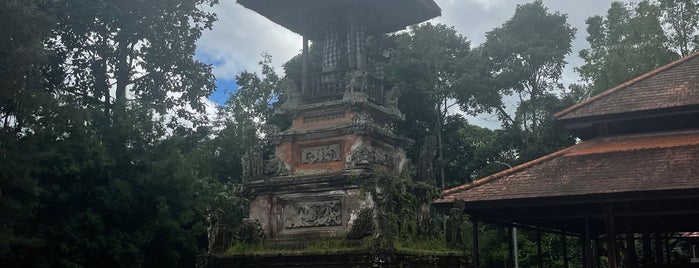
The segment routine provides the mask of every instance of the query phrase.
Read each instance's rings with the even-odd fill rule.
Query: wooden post
[[[662,239],[661,234],[657,231],[654,236],[655,246],[656,260],[656,264],[660,265],[661,267],[663,263],[664,264],[663,254]]]
[[[580,247],[582,251],[580,256],[581,262],[583,268],[590,268],[589,264],[588,263],[588,259],[585,257],[588,255],[589,247],[587,250],[586,247],[587,242],[586,242],[584,234],[581,236],[580,236],[578,240],[580,244]]]
[[[671,255],[671,251],[669,241],[669,233],[665,233],[664,236],[665,239],[664,240],[665,247],[666,263],[668,264],[672,264]]]
[[[563,258],[563,266],[564,268],[568,268],[569,267],[568,258],[567,239],[565,232],[562,232],[561,235],[562,250]]]
[[[472,223],[472,227],[473,245],[473,267],[475,268],[479,268],[479,258],[478,231],[478,222],[476,219],[472,217],[471,219]]]
[[[303,35],[302,54],[302,84],[301,88],[302,96],[309,96],[306,94],[309,94],[308,89],[308,75],[309,77],[308,70],[309,46],[308,45],[309,41],[307,37]]]
[[[635,248],[635,235],[633,229],[632,221],[631,217],[626,217],[625,222],[626,228],[625,232],[626,248],[626,254],[627,266],[630,268],[638,268],[638,264],[637,260],[638,260]]]
[[[614,221],[613,210],[611,204],[604,207],[605,212],[605,221],[607,241],[607,245],[608,265],[609,268],[617,268],[617,257],[615,225]]]
[[[583,257],[583,267],[587,268],[591,268],[593,267],[592,262],[592,255],[590,241],[590,227],[589,218],[585,218],[585,231],[582,243]]]
[[[539,268],[543,268],[542,246],[541,239],[541,231],[538,227],[536,230],[537,248],[537,258],[538,266]]]
[[[643,258],[644,267],[646,267],[652,264],[652,259],[651,240],[648,232],[644,232],[642,235]]]
[[[514,243],[513,238],[514,240],[513,231],[513,227],[511,224],[506,227],[508,232],[508,237],[507,235],[508,241],[508,258],[507,267],[512,268],[514,267],[514,261],[515,263],[514,256]]]
[[[597,239],[595,239],[595,244],[596,248],[595,249],[595,255],[597,268],[601,268],[602,266],[601,251],[602,253],[601,246],[601,242],[599,238]]]

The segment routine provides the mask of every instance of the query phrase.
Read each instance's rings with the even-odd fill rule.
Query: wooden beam
[[[475,218],[471,218],[472,224],[472,230],[473,250],[473,267],[475,268],[479,268],[479,255],[478,230],[478,222]]]
[[[697,194],[699,193],[699,189],[671,189],[673,190],[651,191],[621,192],[615,193],[593,194],[578,196],[566,196],[538,197],[514,199],[510,199],[486,201],[466,201],[468,208],[477,209],[493,209],[507,207],[521,207],[525,206],[534,207],[584,204],[592,206],[596,204],[601,207],[610,202],[639,201],[671,200],[686,199],[697,199]]]
[[[593,267],[592,262],[592,254],[590,242],[590,227],[589,220],[587,217],[584,222],[585,224],[585,233],[583,239],[583,267],[587,268],[591,268]]]
[[[598,238],[599,239],[595,239],[595,250],[594,255],[595,253],[596,264],[598,268],[602,268],[602,257],[601,252],[602,254],[602,248],[600,239]]]
[[[672,264],[671,255],[671,251],[669,243],[669,236],[666,232],[664,235],[665,252],[666,256],[666,263],[668,264]]]
[[[613,209],[611,204],[607,204],[604,209],[606,214],[605,219],[606,233],[607,241],[607,245],[608,267],[611,268],[618,268],[617,263],[616,234],[615,229]]]
[[[567,241],[567,237],[565,233],[563,231],[560,236],[562,245],[563,264],[563,267],[565,268],[569,268],[568,255]]]
[[[574,212],[567,214],[558,213],[554,215],[543,213],[537,215],[532,212],[522,212],[521,216],[512,212],[504,213],[495,213],[491,211],[489,212],[494,216],[500,216],[514,220],[521,221],[534,221],[557,220],[571,220],[587,218],[597,218],[601,219],[605,218],[605,213],[594,213],[588,212],[586,213]],[[620,217],[633,217],[656,216],[687,215],[699,215],[699,208],[694,208],[690,209],[663,209],[640,211],[642,210],[628,211],[619,211],[615,213],[615,216]],[[478,213],[475,211],[471,211],[467,210],[467,214]],[[538,211],[542,211],[539,207]]]
[[[513,226],[511,225],[507,225],[506,228],[507,228],[508,236],[507,235],[508,241],[508,256],[507,267],[509,268],[513,268],[514,266],[515,261],[514,254],[514,237]]]
[[[662,240],[661,234],[657,231],[654,236],[655,246],[656,260],[656,264],[660,265],[661,267],[664,263],[663,253]]]
[[[642,234],[643,262],[645,268],[653,263],[652,258],[651,241],[649,233],[646,232]]]
[[[537,246],[537,260],[538,266],[539,268],[543,268],[543,264],[542,247],[542,237],[541,230],[537,228],[536,232]]]
[[[638,259],[635,248],[636,248],[635,243],[634,235],[631,217],[625,217],[625,229],[626,255],[626,259],[627,267],[632,268],[638,268]]]

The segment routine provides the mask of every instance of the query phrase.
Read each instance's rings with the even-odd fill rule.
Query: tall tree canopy
[[[125,0],[121,1],[90,1],[69,0],[55,2],[54,9],[59,20],[48,45],[60,58],[61,64],[52,69],[54,75],[63,79],[58,81],[65,91],[84,97],[83,104],[100,106],[106,115],[112,119],[112,108],[117,113],[115,119],[128,106],[128,102],[136,101],[161,114],[171,109],[177,109],[178,118],[199,121],[187,108],[200,112],[204,110],[202,98],[209,95],[214,86],[214,79],[209,66],[194,59],[195,42],[201,35],[203,30],[210,29],[216,19],[215,14],[202,10],[203,6],[216,4],[218,0],[154,1]]]
[[[643,1],[636,4],[626,4],[619,2],[614,2],[609,9],[606,16],[594,16],[587,19],[587,29],[590,48],[581,50],[579,55],[586,63],[576,69],[583,79],[588,85],[589,95],[593,95],[613,87],[676,59],[678,55],[670,49],[669,42],[662,27],[661,16],[661,9],[656,5],[648,1]]]
[[[205,207],[212,190],[204,175],[193,163],[195,148],[209,134],[206,128],[183,128],[181,119],[198,124],[205,122],[203,100],[214,87],[211,67],[193,59],[195,43],[203,31],[212,26],[215,16],[201,8],[215,4],[215,0],[169,1],[80,1],[11,0],[0,3],[0,17],[3,36],[0,47],[0,88],[0,115],[2,119],[0,147],[0,213],[0,266],[15,267],[52,266],[89,267],[192,266],[202,244],[205,231]]]
[[[576,31],[568,24],[566,14],[550,13],[540,0],[530,3],[518,6],[513,16],[501,26],[487,33],[485,42],[482,46],[483,55],[489,63],[494,87],[503,95],[517,94],[519,101],[516,116],[509,115],[503,106],[498,106],[498,113],[505,129],[517,134],[514,140],[521,141],[517,147],[520,155],[525,156],[522,160],[528,159],[570,143],[570,141],[548,140],[543,139],[547,132],[557,128],[550,128],[552,119],[551,114],[559,108],[551,105],[551,99],[558,99],[555,95],[557,89],[561,89],[560,79],[566,62],[564,57],[571,52],[571,43]],[[541,149],[540,143],[552,143],[543,147],[549,149]]]
[[[38,181],[26,168],[34,163],[35,159],[26,154],[33,152],[29,148],[20,142],[23,138],[22,129],[41,114],[38,108],[52,106],[51,92],[44,87],[42,69],[47,61],[47,53],[44,49],[42,41],[47,37],[51,28],[51,17],[45,9],[43,1],[27,0],[10,0],[0,2],[0,177],[0,266],[4,259],[16,258],[17,248],[36,248],[43,242],[34,235],[26,223],[34,217],[37,204]]]
[[[699,1],[695,0],[658,0],[662,14],[662,20],[663,24],[666,29],[670,45],[674,49],[683,57],[699,50]]]
[[[394,46],[389,65],[389,81],[403,93],[399,107],[406,115],[407,121],[399,125],[399,131],[421,143],[427,135],[436,136],[438,153],[436,161],[439,169],[440,186],[445,187],[445,167],[449,165],[444,152],[446,145],[443,131],[449,112],[461,109],[473,115],[489,108],[500,101],[498,94],[485,86],[481,76],[485,69],[477,63],[478,57],[470,50],[470,42],[453,28],[442,24],[424,24],[412,26],[408,32],[398,34],[394,36]]]
[[[390,69],[392,79],[408,99],[424,104],[422,105],[412,105],[413,109],[401,109],[408,114],[408,124],[416,123],[414,119],[419,116],[427,117],[423,122],[433,122],[428,127],[430,134],[435,136],[437,140],[437,162],[440,172],[441,184],[444,188],[444,148],[442,130],[449,108],[456,104],[448,102],[455,97],[459,81],[458,81],[465,72],[465,60],[470,52],[470,43],[453,28],[442,24],[433,25],[429,23],[412,26],[409,32],[395,35],[395,52],[391,57],[391,65]],[[422,106],[421,110],[414,109]]]

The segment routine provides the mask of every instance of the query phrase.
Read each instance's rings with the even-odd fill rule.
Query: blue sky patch
[[[230,94],[234,93],[238,88],[235,80],[231,79],[232,80],[222,79],[216,79],[216,88],[209,98],[212,101],[220,105],[224,105]]]

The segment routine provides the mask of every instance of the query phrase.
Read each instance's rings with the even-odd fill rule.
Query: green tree
[[[262,59],[259,63],[261,70],[260,74],[250,72],[246,70],[236,76],[236,81],[238,85],[237,91],[230,96],[223,108],[224,116],[228,122],[260,133],[266,130],[262,126],[275,123],[282,120],[274,120],[278,114],[274,110],[280,105],[279,101],[282,95],[280,87],[281,78],[276,73],[271,65],[272,59],[270,55],[263,53]]]
[[[206,152],[207,156],[203,164],[209,167],[210,173],[222,183],[242,183],[242,174],[241,157],[249,150],[255,148],[262,149],[265,156],[272,153],[274,149],[268,136],[279,130],[289,127],[291,119],[286,115],[278,113],[283,93],[279,91],[281,79],[271,65],[272,59],[270,55],[263,53],[262,59],[259,63],[260,73],[246,71],[241,72],[236,78],[238,89],[230,95],[225,104],[221,107],[216,124],[221,129],[216,133],[216,137],[202,144],[207,148]]]
[[[575,142],[574,138],[555,121],[553,117],[554,113],[574,104],[569,98],[560,98],[554,94],[548,93],[540,97],[536,104],[541,114],[540,123],[537,128],[529,131],[518,127],[508,127],[499,132],[497,142],[502,151],[514,150],[514,157],[509,157],[506,163],[513,164],[525,162],[552,152],[573,144]],[[524,125],[520,121],[527,120],[523,114],[528,112],[533,104],[529,100],[525,100],[519,105],[515,114],[514,121],[516,125]]]
[[[177,266],[192,266],[199,249],[198,237],[203,233],[205,224],[203,216],[196,213],[196,182],[193,171],[183,154],[184,147],[179,136],[163,139],[165,133],[161,122],[152,120],[153,113],[146,109],[130,110],[128,120],[123,123],[130,125],[132,130],[125,135],[131,147],[116,155],[102,139],[95,128],[69,122],[82,122],[80,116],[90,116],[90,112],[78,107],[65,107],[61,105],[54,111],[57,115],[48,122],[41,122],[47,129],[33,128],[36,132],[19,142],[33,165],[27,172],[29,176],[38,180],[40,188],[39,203],[34,216],[25,222],[29,231],[42,242],[40,247],[34,250],[24,251],[14,261],[17,266],[122,266],[133,267],[158,265]]]
[[[217,0],[169,1],[165,0],[149,1],[94,1],[68,0],[53,3],[59,19],[53,40],[47,45],[61,57],[54,71],[63,90],[81,97],[84,104],[101,109],[109,120],[114,120],[117,128],[122,115],[132,101],[141,101],[150,109],[162,114],[171,109],[176,109],[177,117],[173,117],[173,125],[178,123],[174,118],[200,123],[202,118],[188,108],[198,112],[204,112],[203,97],[208,96],[214,87],[214,79],[210,67],[194,59],[195,43],[205,29],[210,29],[216,19],[215,14],[205,11],[202,7],[217,4]]]
[[[503,147],[496,144],[498,136],[497,132],[471,124],[460,115],[450,115],[446,119],[443,131],[445,139],[445,155],[448,162],[445,165],[445,171],[447,179],[447,187],[454,187],[491,174],[506,168],[506,166],[496,163],[505,160],[500,157]]]
[[[36,164],[31,152],[37,151],[38,148],[20,142],[30,134],[24,129],[39,120],[45,120],[47,115],[52,115],[48,111],[55,103],[51,96],[51,92],[45,88],[45,77],[41,74],[48,62],[48,53],[43,46],[43,42],[49,35],[52,25],[52,14],[46,7],[45,1],[33,0],[10,0],[0,2],[0,266],[4,266],[5,260],[21,258],[23,251],[35,249],[41,246],[42,240],[33,234],[30,228],[26,223],[34,217],[36,207],[38,206],[40,189],[37,178],[30,175]]]
[[[401,90],[402,96],[399,106],[406,115],[407,120],[399,125],[398,131],[420,142],[428,135],[434,135],[437,139],[437,161],[441,188],[445,186],[446,170],[449,160],[445,153],[445,139],[443,129],[450,111],[460,108],[472,114],[491,106],[500,99],[483,85],[479,71],[483,71],[477,63],[478,58],[473,55],[470,48],[470,42],[453,28],[442,24],[425,23],[411,27],[409,32],[401,33],[394,36],[394,45],[388,69],[389,81]]]
[[[656,5],[648,1],[643,1],[636,4],[626,4],[619,2],[613,2],[605,17],[599,16],[594,16],[587,19],[588,40],[590,48],[581,50],[579,55],[586,63],[576,69],[586,84],[582,86],[591,93],[582,95],[594,95],[631,79],[676,59],[678,55],[669,48],[669,42],[661,25],[661,9]]]
[[[499,27],[487,33],[486,42],[482,45],[483,55],[490,63],[493,84],[501,94],[516,94],[520,99],[514,118],[508,114],[504,106],[497,107],[498,114],[502,120],[506,138],[516,151],[515,155],[520,157],[519,161],[527,160],[568,144],[545,139],[551,130],[551,114],[555,111],[557,99],[554,92],[563,88],[559,81],[566,62],[563,58],[571,52],[571,42],[576,31],[568,24],[566,14],[550,13],[540,0],[531,3],[518,6],[513,17]],[[542,146],[542,142],[551,144]]]
[[[203,210],[207,188],[198,179],[198,174],[187,158],[206,133],[205,129],[189,130],[173,120],[189,120],[197,124],[204,123],[202,98],[213,88],[213,77],[208,66],[193,60],[195,42],[203,30],[210,28],[215,16],[201,9],[203,4],[213,4],[217,1],[190,1],[179,3],[168,1],[5,1],[0,4],[3,38],[0,48],[0,62],[9,64],[0,67],[2,134],[0,157],[2,220],[0,250],[0,265],[12,267],[57,266],[82,266],[133,267],[162,265],[191,267],[201,247],[205,226]],[[164,126],[167,112],[176,113],[171,122],[169,130]]]
[[[662,15],[662,22],[667,30],[668,39],[672,48],[679,52],[680,56],[684,57],[698,50],[699,48],[699,2],[695,0],[660,0],[659,3]]]

